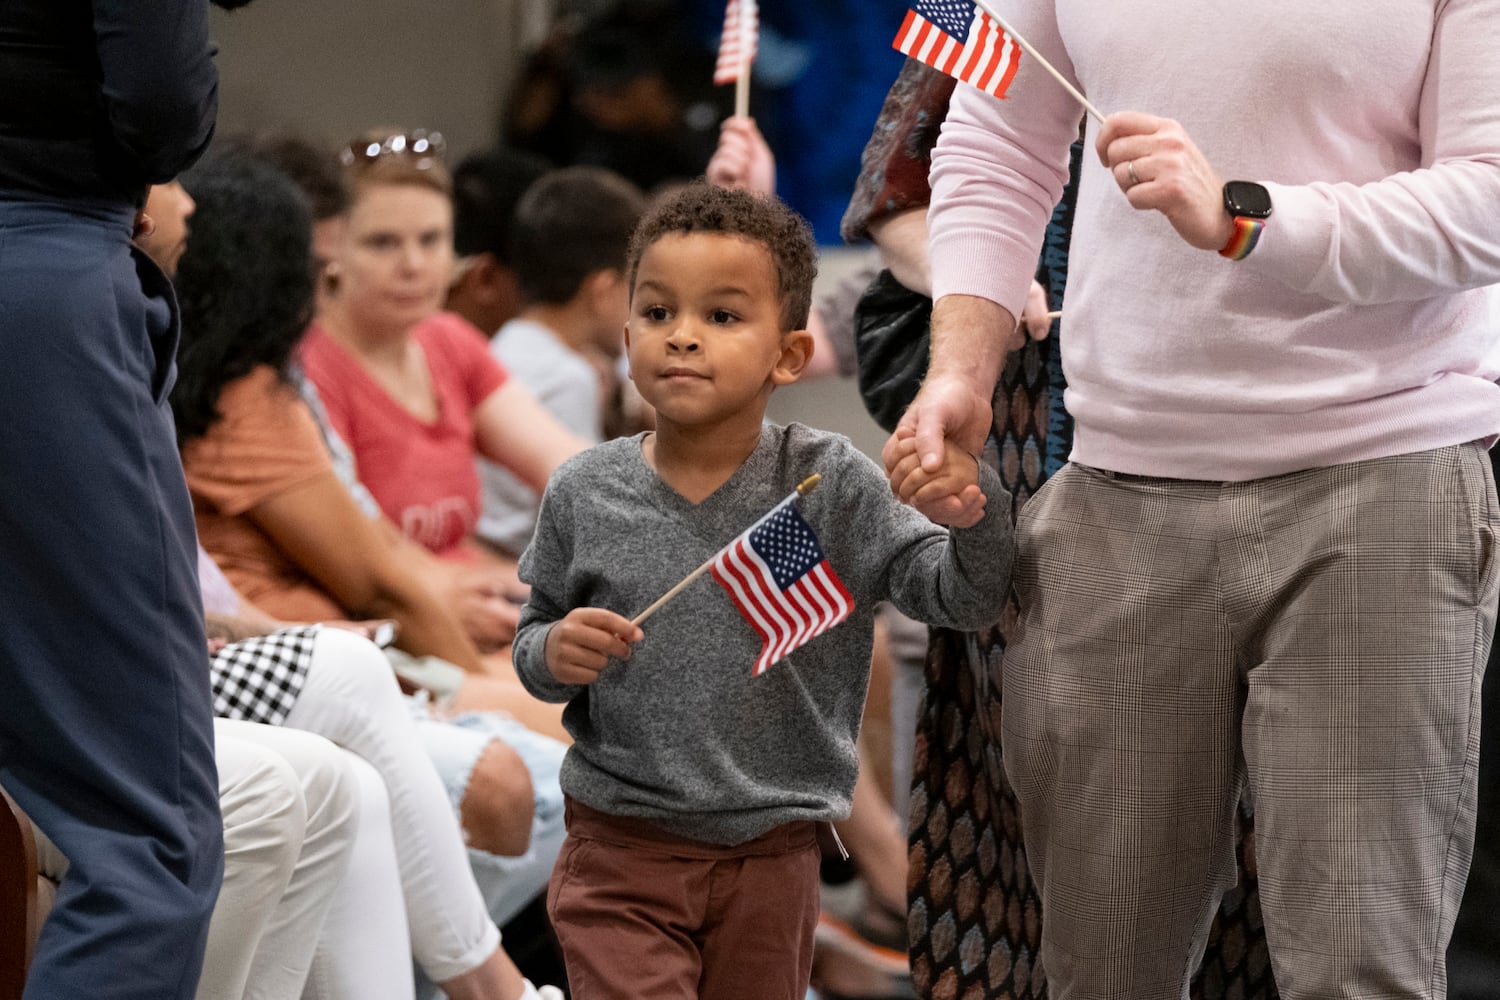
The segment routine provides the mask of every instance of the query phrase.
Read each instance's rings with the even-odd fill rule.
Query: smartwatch
[[[1227,244],[1219,251],[1220,255],[1232,260],[1240,260],[1249,255],[1256,245],[1266,222],[1273,212],[1269,193],[1263,185],[1246,181],[1228,181],[1223,188],[1223,203],[1234,224],[1234,232]]]

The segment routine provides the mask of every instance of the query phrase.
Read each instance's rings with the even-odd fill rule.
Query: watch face
[[[1260,184],[1242,181],[1229,181],[1224,186],[1224,205],[1230,215],[1258,219],[1265,219],[1271,215],[1272,207],[1269,192]]]

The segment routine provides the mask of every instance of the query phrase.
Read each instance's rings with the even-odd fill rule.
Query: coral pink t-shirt
[[[424,353],[438,404],[436,421],[421,420],[392,398],[345,348],[315,322],[301,345],[301,360],[306,373],[316,387],[334,429],[352,450],[359,478],[384,511],[408,537],[443,557],[460,557],[460,547],[473,532],[479,514],[480,486],[475,464],[474,410],[506,381],[507,371],[489,352],[484,335],[459,316],[443,312],[419,324],[412,333]]]

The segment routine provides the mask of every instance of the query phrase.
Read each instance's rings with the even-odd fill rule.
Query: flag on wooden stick
[[[741,77],[748,74],[748,67],[756,57],[758,45],[758,9],[757,0],[727,0],[725,17],[713,79],[715,85],[737,82]]]
[[[802,645],[846,619],[854,608],[854,601],[829,564],[812,529],[799,512],[800,493],[793,493],[722,550],[712,562],[711,573],[762,640],[763,646],[752,671],[757,676]]]
[[[1021,49],[1016,40],[994,19],[969,0],[915,0],[892,46],[905,54],[996,97],[1003,98],[1018,69]]]

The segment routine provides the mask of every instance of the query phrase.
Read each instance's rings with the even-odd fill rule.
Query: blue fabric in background
[[[890,47],[907,9],[900,0],[876,3],[853,0],[759,0],[763,50],[754,75],[751,109],[778,159],[778,194],[811,222],[820,245],[840,244],[839,224],[859,172],[860,156],[889,88],[905,58]],[[693,36],[714,49],[723,25],[725,0],[682,0]]]

